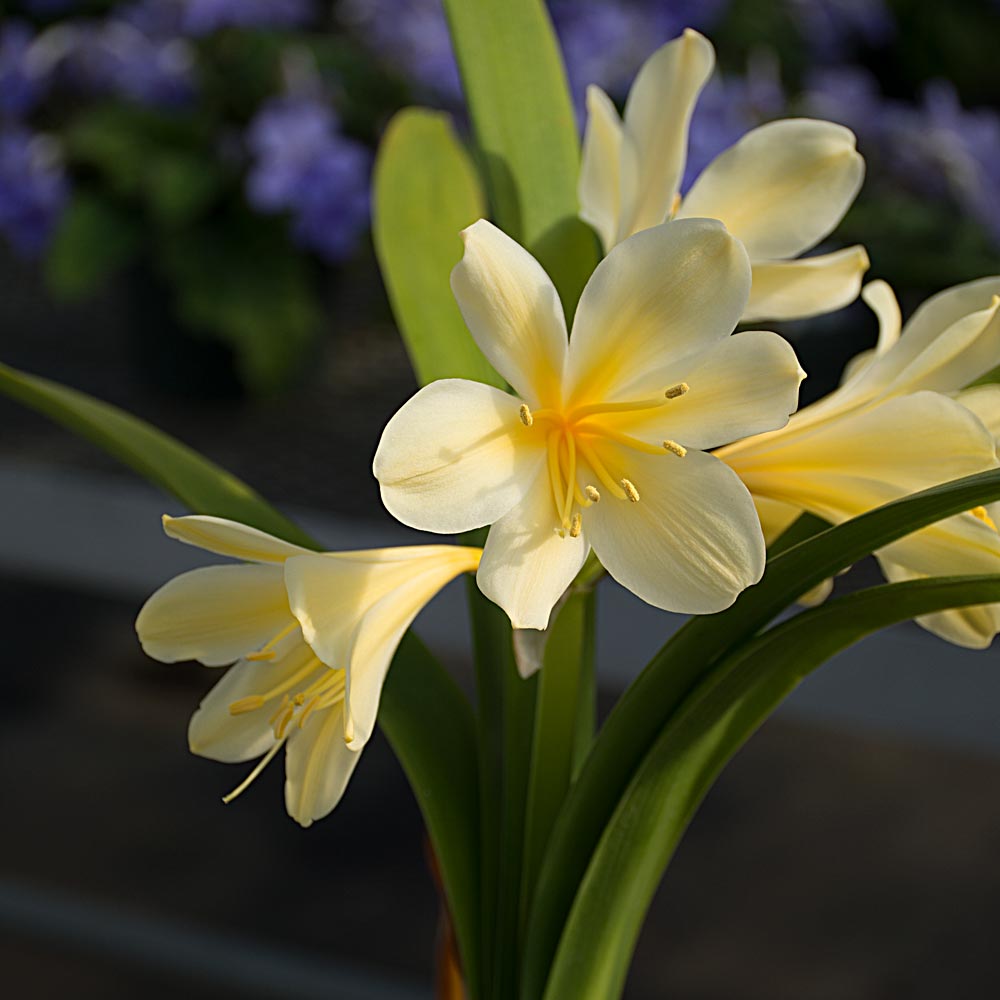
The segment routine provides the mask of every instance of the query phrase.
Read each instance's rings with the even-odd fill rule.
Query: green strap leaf
[[[409,778],[429,832],[447,895],[464,967],[473,976],[479,969],[478,755],[473,716],[467,699],[437,660],[409,633],[400,644],[381,697],[379,721]],[[0,392],[41,413],[97,445],[196,512],[234,519],[297,544],[319,550],[317,543],[240,480],[175,439],[122,410],[80,392],[0,365]]]
[[[579,138],[561,55],[549,17],[542,0],[444,0],[490,201],[497,224],[536,255],[554,281],[571,315],[583,286],[597,262],[597,242],[591,230],[577,218],[578,206],[576,191],[579,166]]]
[[[564,932],[545,995],[548,1000],[572,996],[581,1000],[607,1000],[621,995],[631,958],[648,905],[690,819],[722,767],[807,674],[856,641],[891,624],[946,609],[1000,601],[1000,575],[935,578],[881,586],[837,599],[773,628],[721,662],[684,703],[642,762],[606,827],[582,883]]]
[[[62,385],[0,365],[0,391],[24,405],[44,415],[106,451],[148,480],[174,496],[191,510],[239,521],[294,543],[312,547],[316,546],[301,529],[276,510],[247,485],[198,453],[144,421],[114,406]]]
[[[392,308],[419,382],[424,385],[437,379],[459,377],[506,387],[472,339],[451,292],[449,275],[463,254],[460,231],[488,213],[473,164],[455,134],[448,115],[418,108],[400,111],[390,122],[378,151],[373,178],[373,236],[380,267]]]
[[[943,518],[1000,499],[1000,471],[992,471],[951,482],[893,502],[847,522],[818,533],[770,560],[762,582],[744,592],[732,607],[721,613],[690,620],[663,648],[627,690],[606,721],[570,793],[552,835],[540,873],[526,938],[523,985],[525,1000],[540,999],[567,915],[596,845],[636,768],[679,704],[716,660],[749,638],[809,589],[892,541]]]

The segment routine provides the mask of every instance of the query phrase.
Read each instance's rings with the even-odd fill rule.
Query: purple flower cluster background
[[[22,0],[23,19],[7,18],[0,30],[0,229],[21,253],[43,253],[71,196],[57,137],[44,129],[46,102],[122,100],[168,113],[196,107],[199,100],[199,46],[212,35],[229,30],[273,30],[293,35],[335,22],[358,38],[391,75],[406,77],[418,99],[460,112],[461,87],[440,0],[131,0],[100,18],[80,16],[75,0]],[[783,0],[785,13],[805,44],[812,69],[799,96],[785,96],[778,59],[766,50],[752,51],[742,72],[717,72],[702,96],[692,124],[685,188],[716,155],[757,124],[795,112],[826,117],[854,128],[866,157],[886,178],[917,195],[954,204],[979,222],[1000,248],[1000,117],[994,109],[965,109],[950,82],[931,81],[915,103],[885,98],[870,73],[850,61],[859,48],[877,51],[895,40],[898,26],[882,0]],[[333,262],[351,255],[368,220],[370,151],[344,133],[334,103],[317,78],[285,83],[246,124],[243,144],[246,200],[258,213],[287,213],[295,242]],[[621,102],[640,63],[658,46],[690,26],[711,34],[729,14],[731,0],[548,0],[582,127],[585,86],[596,82]]]

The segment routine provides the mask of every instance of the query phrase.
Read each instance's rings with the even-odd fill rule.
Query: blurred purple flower
[[[228,27],[257,28],[297,27],[315,20],[318,6],[315,0],[183,0],[183,26],[186,31],[194,35],[202,35]]]
[[[834,61],[844,56],[856,39],[869,46],[876,47],[886,44],[895,34],[896,24],[884,0],[789,0],[792,13],[808,46],[814,55],[829,61]]]
[[[745,76],[724,76],[717,71],[701,93],[689,129],[688,154],[681,190],[685,193],[703,169],[717,156],[732,145],[752,128],[782,115],[786,108],[786,100],[782,89],[777,65],[768,60],[752,61]]]
[[[67,203],[69,191],[57,144],[52,138],[18,127],[0,130],[0,229],[18,252],[25,256],[37,256],[45,249]]]
[[[247,199],[256,210],[268,213],[287,211],[292,215],[295,241],[334,262],[346,258],[353,249],[360,233],[368,223],[370,155],[366,147],[342,134],[334,111],[327,105],[313,98],[289,97],[273,99],[262,107],[248,129],[247,142],[254,161],[246,181]]]
[[[35,37],[33,29],[25,22],[10,18],[0,26],[0,113],[8,117],[19,118],[31,111],[42,95],[47,83],[46,76],[35,67],[30,57],[30,50]]]

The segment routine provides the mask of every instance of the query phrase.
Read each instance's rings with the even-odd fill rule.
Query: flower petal
[[[855,135],[847,128],[829,122],[806,119],[786,119],[756,127],[707,166],[684,199],[677,218],[703,217],[720,219],[744,245],[752,260],[775,260],[793,257],[811,248],[833,230],[855,198],[864,177],[864,161],[856,149]]]
[[[314,653],[302,640],[301,633],[296,632],[290,652],[275,661],[241,661],[231,667],[205,697],[189,723],[188,737],[191,752],[203,757],[227,763],[241,762],[259,757],[272,748],[276,740],[271,718],[281,696],[275,695],[263,702],[259,709],[233,714],[229,706],[246,698],[265,695],[272,689],[279,688],[316,658]],[[302,680],[297,689],[304,689],[313,677]],[[316,672],[329,670],[327,666],[316,662]]]
[[[996,295],[1000,295],[1000,276],[990,276],[951,287],[929,298],[918,307],[905,325],[904,331],[907,338],[923,345],[931,341],[962,317],[990,308]]]
[[[698,219],[667,223],[641,232],[615,247],[598,266],[583,291],[576,314],[569,354],[568,377],[569,395],[575,400],[612,399],[624,391],[639,391],[654,378],[719,343],[733,331],[745,307],[750,286],[750,266],[743,247],[715,220]]]
[[[616,421],[617,426],[650,443],[660,444],[666,437],[687,447],[704,450],[784,426],[797,406],[799,386],[805,375],[790,344],[774,332],[748,331],[727,338],[711,350],[693,359],[690,368],[678,367],[675,378],[690,385],[689,391],[660,408],[623,416]]]
[[[964,648],[987,649],[1000,629],[1000,604],[991,604],[958,608],[916,618],[917,624],[946,641]],[[901,565],[886,558],[879,559],[883,573],[890,582],[901,582],[909,580],[926,578],[927,574],[916,573]]]
[[[893,290],[885,281],[877,280],[869,283],[862,289],[861,296],[865,303],[875,312],[879,325],[878,339],[875,348],[861,352],[846,364],[841,379],[842,386],[851,381],[869,366],[877,358],[883,355],[897,343],[901,332],[901,311]]]
[[[266,644],[293,621],[286,597],[282,566],[247,564],[243,565],[206,567],[184,573],[165,584],[146,601],[137,618],[135,627],[144,651],[153,658],[165,662],[195,659],[208,666],[228,664]]]
[[[523,501],[493,525],[489,534],[477,575],[480,590],[507,613],[515,629],[545,629],[548,625],[551,611],[583,565],[589,551],[589,545],[583,534],[576,538],[559,536],[547,475],[543,472],[538,477]],[[588,522],[584,517],[584,534]]]
[[[606,254],[616,242],[621,209],[621,182],[623,130],[621,120],[611,100],[599,86],[589,85],[586,94],[588,115],[583,145],[578,191],[581,218],[593,227],[600,237]]]
[[[339,802],[361,755],[346,746],[343,736],[343,702],[314,713],[301,730],[293,730],[286,747],[286,768],[285,801],[288,814],[304,828],[330,813]]]
[[[165,533],[172,538],[214,553],[250,562],[281,562],[290,556],[306,553],[310,550],[284,541],[259,530],[231,520],[205,515],[194,515],[179,517],[164,515],[162,520]]]
[[[443,545],[419,546],[363,552],[296,557],[285,564],[285,578],[291,607],[302,627],[304,638],[325,664],[346,669],[346,733],[352,749],[357,750],[370,738],[375,722],[382,684],[400,639],[415,617],[443,586],[463,572],[476,570],[480,556],[480,549]]]
[[[993,439],[976,416],[955,401],[937,393],[924,392],[892,399],[873,407],[807,428],[803,433],[779,432],[717,452],[738,474],[755,496],[766,496],[807,510],[836,523],[909,493],[997,466]]]
[[[976,414],[990,433],[996,439],[1000,439],[1000,385],[994,384],[985,384],[964,390],[955,397],[959,403]]]
[[[767,319],[793,319],[809,317],[837,310],[853,302],[858,296],[863,276],[869,266],[869,259],[864,247],[854,246],[829,254],[788,261],[752,261],[753,284],[743,322]]]
[[[695,30],[687,29],[681,36],[664,45],[650,56],[640,69],[630,91],[624,111],[625,131],[634,148],[638,171],[632,191],[625,187],[618,241],[668,219],[685,168],[690,120],[699,95],[714,69],[715,53],[711,43]]]
[[[766,544],[769,548],[802,514],[802,509],[764,496],[752,495],[757,510]]]
[[[451,272],[451,287],[470,332],[485,356],[521,397],[534,406],[544,400],[550,404],[559,391],[567,346],[565,319],[558,293],[545,271],[530,253],[489,222],[481,219],[462,232],[465,248],[464,256]]]
[[[394,415],[385,428],[374,458],[373,471],[381,486],[382,502],[394,517],[412,527],[442,533],[456,533],[492,523],[522,498],[544,457],[544,437],[525,428],[519,417],[520,400],[493,387],[456,378],[434,382],[420,390]]]
[[[648,603],[666,610],[696,614],[712,613],[728,607],[745,588],[761,579],[765,562],[765,544],[752,499],[736,474],[713,456],[693,450],[681,461],[607,447],[609,468],[626,471],[639,492],[640,502],[632,503],[607,497],[586,512],[585,521],[593,549],[608,571],[617,581]]]

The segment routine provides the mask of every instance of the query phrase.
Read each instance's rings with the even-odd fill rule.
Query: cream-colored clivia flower
[[[790,345],[772,332],[750,332],[730,336],[745,306],[751,276],[744,248],[715,220],[689,220],[647,230],[618,245],[598,266],[582,294],[568,341],[562,305],[551,281],[532,255],[482,219],[464,232],[465,254],[452,273],[452,288],[470,331],[484,354],[517,394],[457,378],[425,386],[389,421],[373,461],[384,504],[403,524],[447,534],[492,525],[477,577],[482,592],[506,610],[515,627],[544,629],[553,606],[582,566],[591,546],[611,575],[651,605],[681,612],[710,613],[727,606],[763,573],[764,545],[753,504],[737,476],[703,449],[785,423],[795,406],[802,373]]]
[[[606,251],[631,235],[672,218],[718,218],[745,245],[753,267],[753,285],[743,320],[802,318],[842,308],[857,297],[869,257],[858,245],[821,256],[793,259],[816,245],[835,228],[853,201],[863,181],[864,163],[850,130],[830,122],[808,119],[786,119],[756,127],[709,164],[682,199],[679,190],[686,163],[689,124],[699,95],[714,70],[715,56],[711,42],[690,28],[650,56],[636,76],[621,119],[609,97],[597,86],[587,88],[588,117],[578,191],[582,218],[596,229]]]
[[[189,742],[192,752],[222,762],[261,761],[225,801],[230,801],[250,784],[284,745],[286,752],[285,804],[290,815],[305,827],[334,809],[374,728],[382,685],[400,638],[421,609],[451,579],[478,566],[481,550],[447,545],[420,546],[318,554],[235,522],[213,517],[164,518],[164,530],[173,538],[243,562],[197,569],[174,578],[151,596],[139,614],[135,627],[146,654],[164,662],[194,659],[208,666],[234,664],[208,694],[190,721]]]
[[[889,286],[880,280],[867,285],[862,295],[880,318],[879,346],[852,361],[841,388],[794,415],[785,428],[721,448],[715,453],[736,471],[754,496],[769,543],[805,510],[836,523],[903,496],[957,478],[998,467],[995,439],[1000,435],[1000,385],[965,388],[1000,363],[1000,278],[989,278],[947,290],[925,302],[901,330],[899,308]],[[993,505],[945,520],[907,536],[875,554],[890,581],[946,575],[1000,572],[1000,507]],[[974,648],[986,647],[1000,628],[1000,605],[990,605],[944,612],[919,619],[920,624],[953,643]],[[824,597],[829,585],[813,596]]]

